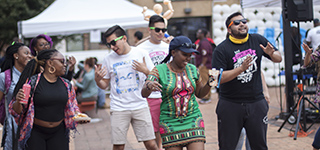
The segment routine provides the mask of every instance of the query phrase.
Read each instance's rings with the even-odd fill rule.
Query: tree
[[[37,15],[50,5],[54,0],[0,0],[0,50],[2,50],[5,45],[11,44],[14,38],[18,37],[17,24],[18,21],[25,20],[29,19]]]

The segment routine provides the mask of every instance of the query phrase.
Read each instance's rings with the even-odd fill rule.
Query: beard
[[[245,33],[240,33],[239,31],[231,30],[231,33],[233,37],[240,39],[242,39],[246,37],[248,33],[248,31],[247,29]]]

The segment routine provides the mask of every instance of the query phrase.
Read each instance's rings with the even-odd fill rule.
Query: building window
[[[188,37],[193,41],[191,42],[195,42],[196,38],[196,33],[198,29],[203,28],[208,29],[206,30],[211,31],[211,17],[190,17],[186,18],[171,18],[168,22],[168,33],[173,36],[175,37],[176,36],[183,35]]]
[[[67,50],[68,52],[73,51],[82,51],[83,49],[83,38],[81,34],[77,34],[75,35],[67,36],[66,39],[67,46]]]

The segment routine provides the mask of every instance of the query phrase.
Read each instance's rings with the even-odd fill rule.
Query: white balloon
[[[216,45],[220,44],[225,38],[217,37],[219,38],[215,38],[214,41]]]
[[[280,21],[280,13],[277,13],[273,14],[273,20],[276,21]]]
[[[256,21],[254,20],[250,20],[248,23],[248,27],[251,29],[252,28],[256,28],[257,26]]]
[[[320,5],[314,5],[313,7],[314,13],[318,12],[320,9]]]
[[[241,9],[240,5],[238,4],[232,4],[230,7],[231,10],[236,11],[240,11]]]
[[[308,24],[304,22],[300,22],[300,28],[307,29],[308,29],[307,26],[308,28]]]
[[[222,15],[218,13],[214,13],[213,16],[214,21],[222,21],[223,20]]]
[[[273,15],[272,17],[271,13],[266,13],[264,17],[266,21],[272,21],[273,19]]]
[[[262,20],[264,19],[265,15],[264,13],[258,12],[256,15],[256,19],[259,20],[263,21]]]
[[[266,77],[266,84],[269,86],[275,86],[276,85],[275,81],[272,77],[268,77],[267,79]]]
[[[213,12],[215,13],[219,13],[219,15],[222,11],[222,6],[220,5],[215,5],[213,8]]]
[[[263,12],[267,14],[270,13],[270,15],[272,11],[273,12],[274,11],[272,7],[264,7],[263,9],[265,10]]]
[[[215,28],[213,32],[214,37],[221,37],[223,34],[222,30],[218,29],[220,28]]]
[[[265,23],[265,27],[269,28],[273,27],[273,21],[266,21]]]
[[[255,21],[257,26],[259,27],[257,28],[265,28],[265,23],[261,20],[257,20]]]
[[[277,21],[273,21],[273,26],[276,30],[276,28],[280,28],[280,22]]]
[[[229,5],[225,4],[223,5],[222,6],[222,10],[223,14],[228,13],[230,12],[230,8]]]
[[[255,8],[246,8],[245,7],[244,12],[254,12],[255,10]]]
[[[221,21],[225,22],[228,16],[232,14],[230,13],[224,13],[222,16],[223,20]]]
[[[253,12],[249,12],[247,18],[250,20],[255,20],[256,18],[256,16]]]
[[[225,24],[221,21],[214,21],[214,25],[213,23],[215,30],[216,28],[219,29]]]
[[[280,7],[272,7],[273,11],[276,13],[280,14],[282,12],[282,8]]]

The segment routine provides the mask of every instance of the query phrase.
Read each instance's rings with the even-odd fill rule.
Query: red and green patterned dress
[[[164,148],[168,148],[178,146],[185,146],[190,143],[195,142],[205,142],[204,122],[195,96],[196,84],[202,81],[197,70],[195,66],[191,64],[188,64],[183,72],[179,73],[174,72],[167,66],[170,64],[161,64],[156,66],[148,76],[147,80],[159,82],[162,86],[162,98],[160,120],[160,132]]]

